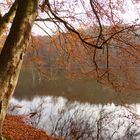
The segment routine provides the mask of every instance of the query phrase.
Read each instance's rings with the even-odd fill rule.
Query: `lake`
[[[33,81],[32,75],[28,73],[23,72],[20,77],[19,81],[14,97],[11,101],[11,104],[9,110],[10,114],[16,114],[25,115],[28,119],[28,123],[35,127],[44,129],[51,135],[57,137],[62,137],[68,140],[91,140],[95,139],[99,140],[118,139],[122,140],[127,139],[140,139],[140,95],[139,91],[134,91],[131,95],[126,93],[116,93],[111,87],[99,84],[99,83],[92,79],[87,78],[77,79],[72,80],[61,77],[54,79],[47,79],[37,80],[37,78]]]

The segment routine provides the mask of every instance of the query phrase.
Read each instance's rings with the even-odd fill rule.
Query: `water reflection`
[[[38,75],[38,72],[35,72],[34,77],[32,74],[32,69],[23,69],[20,75],[17,87],[16,88],[14,95],[14,97],[20,99],[20,100],[24,99],[31,100],[36,96],[43,96],[41,97],[48,96],[52,96],[59,97],[61,96],[68,99],[70,101],[75,102],[73,101],[78,101],[84,103],[89,102],[87,103],[94,104],[105,104],[115,102],[113,103],[120,104],[125,103],[130,104],[140,103],[140,91],[132,89],[134,90],[125,89],[120,93],[116,93],[112,87],[110,86],[104,85],[91,78],[87,77],[78,77],[74,79],[69,79],[64,76],[64,74],[60,74],[60,73],[50,80],[49,76],[47,77],[42,78],[40,82]]]
[[[93,104],[76,102],[70,102],[66,99],[62,97],[57,97],[46,96],[42,97],[36,97],[31,101],[24,100],[20,101],[14,98],[11,100],[11,104],[9,112],[13,114],[25,115],[29,118],[29,123],[33,125],[34,127],[38,127],[43,129],[47,131],[50,135],[62,137],[68,140],[74,140],[72,139],[81,140],[105,139],[103,140],[110,139],[140,139],[140,104],[133,104],[121,106],[122,105],[108,104],[104,105],[100,104]]]

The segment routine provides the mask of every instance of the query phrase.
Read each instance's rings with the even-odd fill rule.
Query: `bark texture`
[[[3,48],[0,55],[0,132],[2,136],[2,129],[3,121],[5,117],[8,106],[9,101],[12,96],[16,86],[20,71],[23,59],[23,57],[26,51],[27,46],[28,47],[31,29],[37,15],[37,12],[38,0],[18,0],[17,3],[17,7],[16,14],[11,27],[10,32],[7,38]]]

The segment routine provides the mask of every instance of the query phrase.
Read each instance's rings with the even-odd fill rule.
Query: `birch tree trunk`
[[[8,105],[9,101],[12,96],[14,91],[17,84],[18,79],[21,67],[23,61],[23,57],[25,53],[29,43],[30,34],[33,23],[35,21],[37,14],[38,0],[18,0],[17,3],[17,7],[16,14],[11,27],[10,32],[6,40],[3,48],[0,55],[0,134],[2,137],[2,131],[3,121],[5,117],[8,107]]]

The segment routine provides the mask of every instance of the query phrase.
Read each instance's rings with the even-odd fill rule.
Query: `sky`
[[[113,8],[113,11],[117,14],[120,19],[120,16],[123,21],[123,23],[131,24],[135,23],[139,24],[140,22],[140,2],[139,2],[135,4],[134,5],[134,0],[124,0],[124,2],[123,7],[126,12],[121,12],[115,11]],[[81,14],[79,15],[81,16],[76,16],[79,21],[77,20],[78,21],[74,20],[76,21],[70,21],[68,20],[73,26],[78,27],[83,24],[84,27],[84,24],[89,26],[90,22],[89,20],[91,20],[91,22],[92,22],[91,18],[93,17],[85,17]],[[84,13],[85,12],[83,6],[80,2],[81,1],[83,1],[81,0],[80,0],[76,7],[75,6],[71,7],[72,10],[70,11],[70,15],[74,15],[74,13],[77,13],[77,15],[80,13]],[[33,30],[36,33],[34,34],[45,35],[46,33],[37,27],[38,28],[34,27]],[[47,29],[43,23],[40,23],[41,27],[48,31],[48,33],[52,34],[50,33],[52,32],[48,30],[50,29]],[[48,24],[47,22],[48,26],[52,29],[56,29],[55,28],[54,24],[52,24],[48,22]],[[85,7],[88,7],[89,5],[89,1],[85,0],[83,0],[85,2]],[[69,9],[69,5],[66,4],[63,8],[64,8],[66,12],[67,9]],[[104,22],[101,23],[104,24],[109,25],[108,20],[106,23]],[[80,22],[80,25],[79,22],[81,19],[84,23]],[[86,9],[90,14],[89,9],[91,8],[87,9],[89,8]],[[64,11],[64,13],[61,15],[67,15]],[[71,2],[75,0],[73,0],[68,1]],[[112,0],[113,2],[116,1],[116,0]],[[58,1],[62,1],[64,0],[60,0]],[[39,32],[36,31],[38,30]],[[120,0],[117,0],[118,1]]]
[[[69,21],[74,27],[79,27],[85,24],[85,25],[89,25],[90,23],[90,18],[92,17],[85,17],[81,14],[79,13],[85,13],[83,5],[82,6],[81,1],[84,3],[85,3],[85,7],[87,7],[89,6],[89,0],[88,1],[86,0],[77,0],[77,6],[73,5],[73,2],[75,2],[75,0],[69,0],[69,1],[70,4],[70,2],[72,3],[71,5],[67,4],[65,4],[65,2],[68,2],[68,1],[64,0],[58,0],[59,2],[60,3],[64,2],[64,5],[65,6],[59,6],[60,4],[59,4],[57,3],[59,11],[63,10],[63,12],[59,12],[59,15],[64,16],[74,16],[76,12],[77,15],[76,16],[77,20],[73,18],[72,21],[68,19],[65,20]],[[124,12],[117,12],[118,16],[122,18],[125,23],[131,23],[131,24],[135,22],[136,23],[140,23],[140,13],[139,15],[140,9],[140,2],[134,5],[132,2],[133,1],[134,3],[134,0],[124,0],[124,3],[123,8],[128,12],[122,13]],[[41,26],[41,28],[36,25],[34,25],[33,29],[33,33],[37,35],[46,35],[46,32],[51,35],[52,33],[53,35],[56,31],[56,25],[50,22],[44,22],[46,23],[40,22],[36,23],[40,26]],[[4,12],[4,10],[2,6],[2,3],[6,2],[6,0],[0,0],[0,10]],[[48,17],[43,13],[41,13],[42,17],[44,18]],[[120,1],[118,0],[112,0],[112,2],[116,1]],[[59,26],[63,29],[64,29],[62,25]],[[71,7],[71,9],[68,13],[68,8],[69,10]],[[88,8],[86,10],[90,13]],[[52,4],[54,0],[51,0]],[[99,0],[99,1],[103,1],[103,0]],[[105,0],[105,1],[109,1],[107,0]],[[108,24],[107,22],[106,24]]]
[[[140,2],[134,5],[131,0],[125,0],[125,5],[124,3],[125,9],[128,11],[126,13],[122,14],[123,19],[127,22],[130,23],[136,20],[138,24],[139,22],[140,24],[140,12],[139,14],[140,10]],[[135,12],[134,10],[135,8]]]

